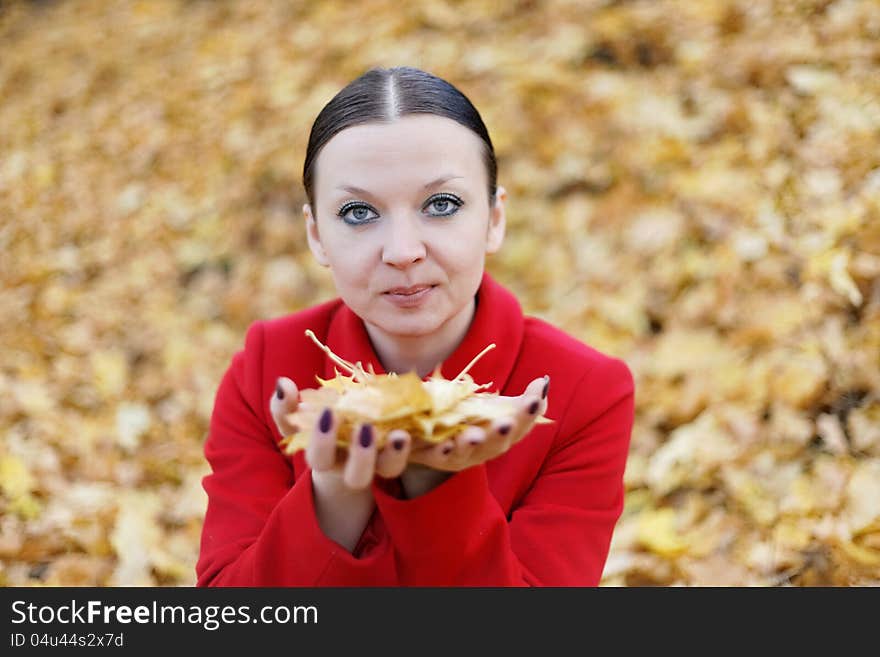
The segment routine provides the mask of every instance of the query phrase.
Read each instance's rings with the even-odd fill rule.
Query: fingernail
[[[403,449],[405,445],[405,440],[401,438],[398,438],[394,440],[393,439],[392,444],[395,450],[399,451]]]
[[[501,435],[506,435],[510,432],[511,428],[511,425],[507,424],[500,426],[498,430]]]
[[[528,410],[529,414],[535,414],[537,411],[539,406],[539,402],[537,401],[533,401],[529,407]]]
[[[442,449],[442,451],[443,455],[447,455],[453,450],[453,446],[446,444]]]
[[[549,387],[550,381],[550,380],[549,376],[546,376],[546,381],[542,391],[542,399],[546,399]]]
[[[279,400],[283,400],[284,398],[284,392],[281,385],[280,378],[279,378],[276,383],[276,396]]]
[[[331,428],[332,416],[331,412],[329,408],[325,408],[320,418],[319,426],[319,430],[323,433],[327,433]]]
[[[360,445],[364,448],[368,448],[372,443],[373,439],[372,426],[369,424],[364,424],[361,428],[359,438]]]

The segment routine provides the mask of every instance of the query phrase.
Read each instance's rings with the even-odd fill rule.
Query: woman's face
[[[318,262],[330,268],[340,297],[364,321],[392,336],[429,336],[468,306],[481,282],[486,254],[496,252],[503,241],[505,222],[503,203],[507,194],[500,186],[491,210],[488,201],[488,179],[482,156],[483,142],[472,131],[450,119],[433,115],[408,115],[391,124],[371,123],[350,127],[333,136],[322,148],[315,165],[314,209],[304,205],[309,245]]]

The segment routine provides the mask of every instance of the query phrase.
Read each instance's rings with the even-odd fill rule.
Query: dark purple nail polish
[[[539,405],[539,401],[535,401],[529,406],[528,410],[529,414],[534,414],[537,412]]]
[[[453,446],[446,444],[442,449],[443,456],[444,455],[448,455],[453,450]]]
[[[549,377],[546,377],[546,381],[542,391],[542,399],[546,399],[548,393],[549,385],[550,382]]]
[[[394,440],[393,439],[392,444],[395,450],[399,451],[403,449],[405,445],[405,440],[401,438],[398,438]]]
[[[506,424],[499,427],[498,430],[501,435],[507,435],[510,431],[512,427],[508,424]]]
[[[319,425],[319,429],[321,433],[326,433],[330,430],[332,421],[332,416],[331,412],[329,408],[325,408],[320,418]]]
[[[372,444],[373,438],[372,426],[369,424],[364,424],[361,428],[359,438],[360,445],[364,448],[368,448]]]
[[[284,399],[284,392],[283,390],[279,379],[276,383],[276,395],[277,399],[282,400]]]

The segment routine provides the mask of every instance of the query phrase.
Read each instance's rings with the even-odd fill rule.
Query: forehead
[[[419,184],[448,173],[464,176],[468,184],[480,184],[485,177],[482,155],[482,141],[474,132],[451,119],[432,115],[408,115],[392,123],[367,123],[348,128],[333,136],[324,146],[316,162],[316,176],[321,188],[332,192],[340,185],[353,185],[368,189],[378,188],[391,180],[402,187],[408,181]]]

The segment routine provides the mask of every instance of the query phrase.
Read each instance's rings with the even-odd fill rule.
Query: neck
[[[405,336],[390,334],[367,322],[365,326],[374,350],[386,372],[404,373],[414,370],[421,379],[431,373],[437,365],[452,355],[467,333],[475,312],[475,303],[473,297],[462,311],[451,318],[433,334],[429,336]]]

